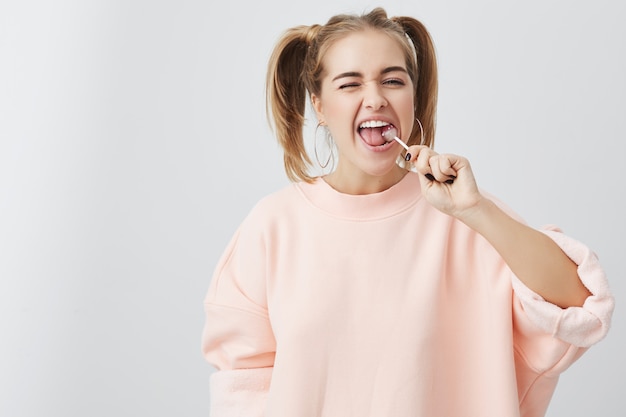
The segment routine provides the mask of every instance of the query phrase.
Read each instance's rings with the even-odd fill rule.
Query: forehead
[[[380,31],[374,30],[365,30],[352,33],[334,42],[329,48],[323,59],[323,66],[328,74],[347,71],[355,71],[364,72],[368,69],[373,71],[391,66],[398,66],[405,67],[405,59],[403,51],[398,41],[390,36]]]

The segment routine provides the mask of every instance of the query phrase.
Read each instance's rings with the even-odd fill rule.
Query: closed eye
[[[383,84],[387,85],[391,85],[404,86],[405,84],[406,83],[402,80],[393,78],[395,79],[390,79],[383,81]]]

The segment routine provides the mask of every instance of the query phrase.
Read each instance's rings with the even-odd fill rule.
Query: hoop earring
[[[317,148],[318,146],[317,134],[319,127],[324,126],[321,121],[316,127],[314,137],[314,151],[317,162],[322,169],[325,169],[333,158],[332,146],[331,145],[332,139],[327,129],[324,129],[325,133],[325,139],[326,145],[329,149],[329,154],[324,164],[320,160]]]
[[[420,145],[423,145],[424,143],[424,132],[422,124],[418,118],[416,117],[415,119],[417,122],[420,128],[421,136]]]

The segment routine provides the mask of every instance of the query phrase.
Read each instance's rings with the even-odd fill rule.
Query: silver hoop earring
[[[424,143],[424,132],[422,124],[418,118],[416,117],[415,119],[417,122],[420,128],[421,136],[420,145],[423,145]]]
[[[325,144],[329,151],[329,154],[324,164],[320,160],[317,147],[318,147],[318,131],[321,125],[323,126],[321,122],[316,126],[314,137],[314,151],[317,162],[322,169],[325,169],[333,158],[332,145],[332,139],[328,130],[324,127],[324,133],[325,131],[324,138]]]

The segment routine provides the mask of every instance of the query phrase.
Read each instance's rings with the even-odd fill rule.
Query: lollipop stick
[[[393,139],[401,145],[404,149],[408,151],[409,149],[408,145],[404,143],[401,139],[396,136],[394,136]]]
[[[394,140],[400,144],[404,149],[408,151],[409,149],[408,145],[401,140],[397,135],[397,130],[393,127],[389,126],[382,134],[382,135],[387,142]]]

